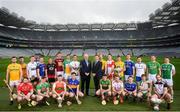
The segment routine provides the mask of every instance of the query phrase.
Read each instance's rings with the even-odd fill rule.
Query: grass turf
[[[59,110],[68,111],[79,111],[77,110],[86,111],[91,111],[89,110],[96,111],[128,111],[132,110],[137,111],[147,111],[152,110],[144,103],[130,103],[126,102],[122,105],[113,105],[112,102],[107,102],[109,103],[105,106],[102,106],[100,100],[95,97],[90,96],[86,96],[86,97],[82,99],[83,104],[81,105],[73,104],[73,105],[69,107],[65,105],[62,109],[57,108],[57,104],[53,101],[51,101],[51,106],[43,106],[31,107],[27,107],[25,104],[22,109],[23,110],[28,110],[35,111],[33,110],[48,111],[55,111]],[[7,110],[5,111],[13,110],[17,110],[17,104],[15,103],[14,105],[10,106],[9,107],[8,92],[7,88],[4,88],[4,85],[3,80],[5,77],[6,70],[7,66],[10,62],[10,59],[8,58],[2,58],[4,59],[0,59],[0,100],[1,104],[0,106],[0,110]],[[178,81],[179,78],[180,80],[180,75],[179,77],[180,71],[178,70],[180,67],[180,59],[171,59],[171,63],[175,65],[176,69],[176,74],[174,77],[174,83],[175,95],[174,102],[172,106],[172,110],[180,110],[180,106],[179,108],[180,102],[179,103],[180,98],[180,85]],[[91,91],[91,95],[93,95],[93,90],[94,86],[93,81],[92,79],[90,85]],[[162,57],[158,57],[157,60],[161,65],[163,63],[163,59]],[[149,57],[143,57],[143,60],[145,63],[149,61]],[[161,110],[166,110],[166,106],[164,105],[162,105]],[[25,58],[25,59],[26,64],[29,60],[29,58]],[[48,57],[45,57],[45,61],[47,64],[47,61]],[[134,61],[137,59],[134,57],[131,59]],[[93,60],[93,57],[90,57],[90,60]],[[83,57],[79,57],[79,60],[83,59],[81,58]],[[122,60],[126,59],[124,58],[126,57],[122,57]]]

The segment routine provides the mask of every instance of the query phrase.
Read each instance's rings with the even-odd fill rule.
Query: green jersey
[[[102,80],[101,78],[100,83],[101,86],[102,84],[102,89],[108,89],[110,84],[111,84],[110,80],[106,79],[108,80]]]
[[[158,71],[160,67],[160,64],[157,62],[151,62],[153,61],[149,62],[148,61],[147,66],[149,74],[153,74],[154,75],[158,74]]]
[[[47,91],[47,90],[50,86],[50,84],[46,82],[45,83],[41,83],[36,86],[36,90],[39,91],[37,90],[41,90],[41,91],[44,95]]]
[[[162,64],[161,67],[162,78],[165,79],[172,79],[172,71],[176,69],[175,68],[174,65],[170,64]]]
[[[64,70],[66,74],[70,74],[71,73],[70,66],[70,62],[72,61],[68,60],[66,60],[63,62],[64,66]]]

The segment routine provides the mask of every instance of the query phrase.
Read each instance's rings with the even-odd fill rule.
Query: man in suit
[[[84,54],[84,58],[80,63],[80,68],[81,82],[81,90],[84,94],[84,86],[86,82],[86,95],[90,96],[89,95],[89,91],[90,79],[91,67],[91,63],[88,58],[89,58],[88,54],[86,53]]]
[[[102,62],[100,61],[100,57],[97,55],[95,55],[95,61],[93,63],[92,72],[94,83],[95,89],[95,93],[99,88],[99,82],[102,77],[103,73],[102,68]]]

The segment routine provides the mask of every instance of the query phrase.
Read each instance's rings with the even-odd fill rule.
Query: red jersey
[[[17,91],[18,91],[24,94],[25,95],[26,95],[33,90],[33,87],[31,83],[20,83],[18,86]]]
[[[66,84],[66,83],[62,81],[63,82],[56,82],[55,85],[55,91],[59,94],[64,91],[65,88],[64,88]]]
[[[55,62],[57,71],[63,71],[63,66],[58,65],[60,64],[58,63],[61,62],[62,62],[62,65],[63,65],[63,61],[65,60],[61,59],[55,59]]]
[[[110,76],[108,77],[112,78],[114,74],[114,71],[112,71],[115,66],[115,64],[114,60],[109,61],[108,59],[107,64],[107,68],[106,73]]]

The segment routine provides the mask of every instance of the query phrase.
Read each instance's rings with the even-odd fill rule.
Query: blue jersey
[[[126,71],[124,71],[124,74],[127,75],[133,75],[133,69],[135,65],[133,61],[125,61],[124,64],[125,62]]]
[[[125,82],[125,88],[127,91],[134,92],[132,91],[136,90],[136,85],[137,87],[136,83],[131,83],[131,84],[127,82],[126,84]]]
[[[76,93],[78,84],[79,85],[79,81],[77,79],[74,80],[72,78],[71,79],[68,79],[68,85],[71,89],[69,89],[69,92],[73,92],[73,93]],[[71,90],[72,89],[72,90]]]
[[[45,76],[45,69],[46,65],[41,63],[39,65],[38,63],[37,69],[39,69],[39,73],[41,77]]]

